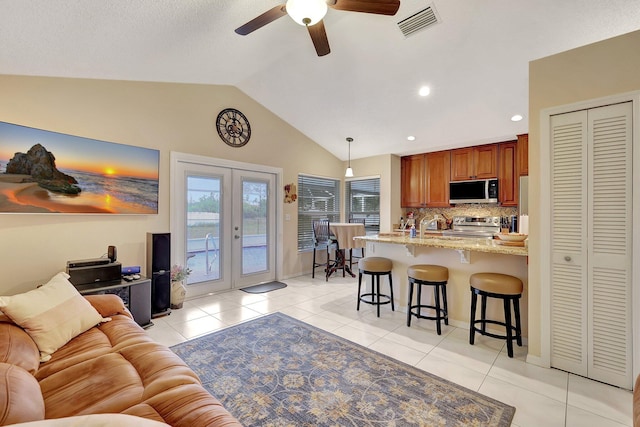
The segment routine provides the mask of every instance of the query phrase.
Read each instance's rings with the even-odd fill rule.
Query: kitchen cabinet
[[[415,208],[426,207],[426,154],[420,154],[416,155],[406,156],[401,158],[401,206],[406,207]]]
[[[449,207],[450,151],[435,152],[402,157],[401,162],[401,203],[402,207],[418,208],[431,207]]]
[[[518,167],[517,162],[518,143],[515,141],[510,142],[503,142],[499,144],[499,176],[498,180],[499,200],[501,206],[518,206],[518,188],[519,178],[517,172]]]
[[[528,134],[517,135],[517,176],[523,176],[528,175]]]
[[[450,207],[449,200],[450,163],[450,150],[430,153],[426,153],[426,203],[427,207]]]
[[[469,147],[451,150],[451,181],[457,181],[475,179],[481,179],[496,178],[498,175],[498,144],[488,144],[479,146]]]

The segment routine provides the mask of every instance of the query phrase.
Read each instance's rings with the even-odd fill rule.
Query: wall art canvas
[[[94,214],[158,214],[159,150],[97,140],[18,125],[0,121],[0,213],[71,213]]]

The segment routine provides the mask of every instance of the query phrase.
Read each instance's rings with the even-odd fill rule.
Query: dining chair
[[[354,249],[349,249],[349,258],[348,262],[350,267],[352,266],[354,262],[357,263],[360,258],[364,258],[365,256],[365,251],[364,247],[362,248],[357,248],[354,250],[360,250],[361,252],[360,256],[355,256],[356,261],[354,261],[354,257],[353,253]],[[356,218],[350,217],[349,219],[349,223],[362,223],[365,228],[365,233],[366,231],[366,222],[365,218]]]
[[[325,277],[328,282],[328,276],[327,272],[329,271],[331,261],[330,256],[330,248],[335,245],[335,240],[332,239],[329,226],[330,224],[330,219],[317,219],[312,221],[312,226],[314,243],[313,254],[313,259],[312,278],[315,278],[315,269],[319,266],[325,266]],[[326,249],[326,262],[316,262],[316,251],[319,249]]]

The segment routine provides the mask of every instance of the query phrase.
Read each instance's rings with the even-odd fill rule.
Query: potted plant
[[[171,309],[179,309],[183,307],[183,303],[185,299],[186,295],[186,289],[185,282],[191,272],[190,268],[177,265],[172,266],[170,275],[171,277]]]

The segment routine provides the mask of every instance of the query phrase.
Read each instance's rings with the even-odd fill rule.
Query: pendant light
[[[353,171],[350,164],[350,145],[353,140],[353,138],[349,137],[347,137],[346,140],[348,143],[348,168],[347,168],[345,173],[345,177],[352,177],[354,176]]]

